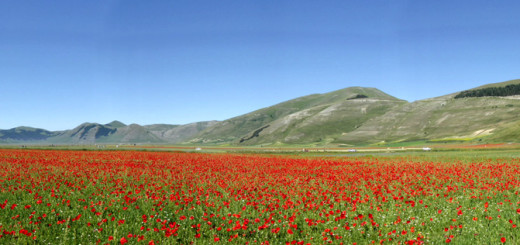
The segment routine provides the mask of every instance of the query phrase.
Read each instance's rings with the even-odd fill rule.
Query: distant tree
[[[346,99],[348,100],[359,99],[364,98],[368,98],[368,96],[361,94],[357,94],[354,96]]]
[[[478,89],[463,91],[458,94],[454,97],[456,99],[470,97],[478,97],[491,96],[496,97],[501,96],[505,96],[520,95],[520,84],[511,84],[513,85],[508,85],[504,87],[493,87]]]

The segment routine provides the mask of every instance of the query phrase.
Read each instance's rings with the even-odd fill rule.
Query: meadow
[[[275,155],[255,154],[159,152],[135,151],[89,151],[21,149],[0,149],[0,244],[207,244],[211,243],[256,244],[434,244],[444,243],[465,244],[520,244],[520,197],[520,161],[515,150],[420,152],[385,156],[379,155],[326,156],[312,153]]]

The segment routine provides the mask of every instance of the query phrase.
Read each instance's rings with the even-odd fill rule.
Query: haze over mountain
[[[520,79],[506,82],[486,85],[462,92],[411,102],[398,99],[375,88],[352,87],[322,94],[314,94],[301,97],[222,121],[199,122],[183,125],[158,124],[141,126],[136,124],[125,125],[117,120],[107,124],[85,123],[73,129],[61,131],[54,131],[25,127],[20,127],[0,131],[0,143],[43,143],[66,144],[121,143],[177,144],[181,143],[200,144],[263,145],[293,145],[297,144],[314,145],[351,145],[413,141],[472,141],[483,139],[494,141],[519,141],[520,132],[520,91]],[[500,96],[507,90],[508,96]]]
[[[70,130],[58,131],[50,131],[27,127],[19,127],[7,130],[0,130],[0,143],[41,143],[64,144],[83,144],[106,143],[150,143],[154,144],[167,143],[180,143],[192,138],[205,128],[214,125],[216,121],[199,122],[181,125],[156,124],[143,126],[136,124],[125,125],[124,123],[118,121],[114,121],[107,124],[91,123],[84,123]]]

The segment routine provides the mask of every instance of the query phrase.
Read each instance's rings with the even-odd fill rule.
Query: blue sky
[[[207,120],[223,120],[304,95],[327,92],[351,86],[376,87],[393,96],[410,101],[443,95],[490,83],[520,78],[520,2],[515,1],[179,1],[66,1],[6,1],[0,1],[0,130],[23,125],[55,130],[72,128],[84,122],[107,123],[116,119],[126,123],[150,124],[155,123],[181,124]]]

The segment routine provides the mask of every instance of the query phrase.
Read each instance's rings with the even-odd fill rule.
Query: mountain
[[[114,121],[107,124],[91,123],[84,123],[70,130],[58,131],[53,132],[41,129],[26,127],[19,127],[7,130],[0,130],[0,143],[29,143],[52,144],[84,144],[107,143],[150,143],[154,144],[161,143],[179,143],[192,138],[201,131],[207,127],[213,125],[215,121],[193,123],[184,125],[174,125],[162,124],[146,125],[142,126],[137,124],[126,125],[118,121]]]
[[[354,145],[380,143],[391,143],[411,141],[431,141],[436,142],[486,140],[497,141],[519,141],[520,117],[520,95],[514,90],[520,88],[520,79],[485,85],[465,91],[409,103],[386,94],[374,88],[353,87],[327,93],[305,96],[220,122],[197,135],[191,142],[196,143],[223,143],[239,145],[300,144],[329,145],[350,144]],[[459,95],[475,94],[486,95],[482,97],[466,97]],[[503,91],[508,92],[508,96],[500,96]],[[494,96],[487,96],[488,92]],[[509,96],[512,93],[517,95]]]
[[[107,124],[104,125],[114,128],[119,128],[127,126],[127,125],[119,121],[115,120]]]
[[[182,125],[166,125],[162,124],[148,125],[144,127],[159,138],[164,140],[165,142],[174,143],[181,143],[192,139],[196,135],[205,129],[214,125],[218,122],[216,121],[205,121],[203,122],[199,122]]]
[[[142,126],[135,124],[131,124],[127,126],[121,126],[120,124],[116,124],[117,127],[112,126],[112,124],[84,123],[71,130],[67,130],[56,136],[47,139],[46,141],[53,143],[85,144],[104,143],[163,143],[164,141],[149,132]]]
[[[192,143],[226,143],[242,145],[267,144],[276,142],[290,144],[309,143],[323,141],[331,141],[334,136],[342,133],[351,131],[371,118],[378,116],[397,106],[407,103],[406,101],[395,98],[375,88],[352,87],[323,94],[315,94],[297,98],[217,123],[201,132],[195,139],[191,140]]]
[[[355,145],[378,144],[419,141],[441,142],[460,141],[470,142],[475,141],[501,142],[520,141],[520,80],[513,80],[505,82],[489,84],[452,94],[411,102],[398,99],[375,88],[351,87],[327,93],[303,96],[222,121],[198,122],[184,125],[154,124],[150,125],[126,124],[116,121],[105,124],[93,123],[84,123],[73,129],[61,131],[55,131],[26,127],[20,127],[0,131],[0,143],[45,143],[68,144],[124,143],[176,144],[180,143],[230,145],[246,146],[253,145]]]
[[[335,140],[336,143],[348,143],[352,144],[386,142],[395,142],[420,140],[439,141],[468,141],[482,139],[497,141],[503,141],[520,140],[512,136],[511,128],[519,128],[520,118],[520,96],[493,96],[454,98],[459,94],[467,91],[404,104],[378,117],[369,120],[354,131],[344,134]],[[470,90],[477,90],[485,88],[499,88],[514,84],[520,84],[520,79],[506,82],[485,85]]]
[[[23,127],[18,127],[7,130],[0,130],[0,142],[5,143],[16,142],[33,141],[37,141],[44,140],[50,137],[55,136],[59,134],[59,132],[53,132],[42,129],[35,128],[29,127],[25,127],[21,126]]]

